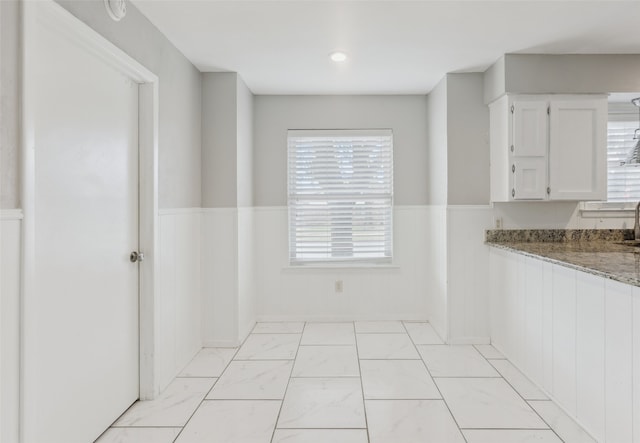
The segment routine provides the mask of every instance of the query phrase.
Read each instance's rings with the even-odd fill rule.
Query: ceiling
[[[204,72],[237,71],[255,94],[427,94],[447,72],[482,72],[505,53],[581,54],[586,53],[640,53],[640,0],[626,1],[537,0],[467,1],[329,1],[297,0],[291,1],[131,0],[197,68]],[[330,61],[329,54],[337,49],[348,53],[348,60],[340,64]]]

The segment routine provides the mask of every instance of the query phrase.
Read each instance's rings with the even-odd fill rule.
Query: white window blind
[[[288,131],[288,191],[290,264],[297,264],[331,262],[362,262],[389,263],[392,257],[393,145],[392,132],[388,130],[292,131]]]
[[[638,127],[638,119],[637,108],[633,107],[610,104],[610,109],[608,125],[607,155],[608,169],[608,192],[607,201],[614,202],[636,201],[640,200],[640,166],[628,165],[622,165],[630,151],[636,144],[637,140],[633,140],[634,132]]]

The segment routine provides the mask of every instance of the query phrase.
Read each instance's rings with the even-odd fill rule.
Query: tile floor
[[[448,443],[474,443],[585,443],[594,441],[494,348],[488,345],[445,346],[429,324],[421,322],[349,322],[339,323],[296,322],[292,323],[258,323],[240,349],[204,348],[156,401],[136,402],[98,439],[98,443]]]

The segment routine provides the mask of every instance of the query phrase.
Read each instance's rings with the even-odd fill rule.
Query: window
[[[323,263],[327,262],[390,263],[392,258],[393,149],[392,132],[388,130],[372,130],[298,131],[290,130],[288,134],[288,197],[289,219],[289,251],[291,264]]]
[[[609,109],[607,149],[608,181],[607,201],[612,202],[640,201],[640,165],[622,165],[630,151],[635,145],[638,140],[633,140],[634,132],[638,127],[638,117],[637,108],[631,104],[615,103],[609,103]]]

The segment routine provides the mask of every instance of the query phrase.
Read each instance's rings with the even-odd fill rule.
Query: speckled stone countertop
[[[640,246],[633,246],[640,243],[633,241],[633,231],[629,230],[492,230],[486,231],[485,240],[488,245],[578,270],[636,286],[640,286]]]

